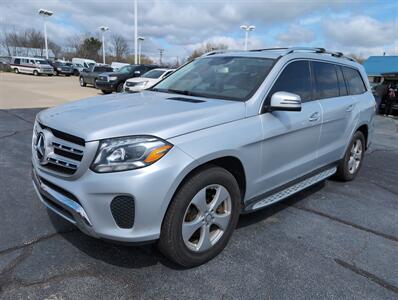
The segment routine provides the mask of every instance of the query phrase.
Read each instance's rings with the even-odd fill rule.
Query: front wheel
[[[18,68],[14,68],[14,72],[17,74],[19,74],[19,69]]]
[[[185,267],[193,267],[204,263],[215,257],[224,249],[228,242],[238,221],[240,210],[240,191],[237,182],[233,175],[223,168],[212,166],[195,173],[195,174],[185,181],[173,198],[163,222],[158,246],[161,252],[167,257],[176,263]]]
[[[38,71],[36,70],[34,70],[33,73],[34,76],[38,76]]]
[[[365,149],[365,139],[363,133],[358,130],[354,135],[351,141],[343,159],[339,163],[336,174],[336,178],[343,181],[350,181],[354,179],[357,175],[362,165]]]

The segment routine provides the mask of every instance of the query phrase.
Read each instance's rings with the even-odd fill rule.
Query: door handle
[[[350,105],[346,108],[346,112],[351,112],[353,110],[354,106],[352,103],[351,105]]]
[[[319,120],[320,116],[319,112],[315,112],[309,117],[309,121],[312,122],[314,122]]]

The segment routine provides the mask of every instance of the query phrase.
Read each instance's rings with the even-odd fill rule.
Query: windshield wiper
[[[182,95],[198,97],[208,98],[208,97],[199,93],[192,92],[187,90],[183,90],[169,89],[165,89],[153,88],[152,91],[163,92],[169,93],[182,94]]]

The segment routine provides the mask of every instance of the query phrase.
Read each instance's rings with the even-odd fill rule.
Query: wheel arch
[[[213,157],[206,159],[207,160],[201,159],[198,164],[198,159],[192,164],[185,168],[183,174],[177,183],[173,191],[170,192],[168,198],[169,200],[164,210],[163,208],[162,224],[175,195],[176,195],[184,183],[194,174],[202,170],[211,166],[217,166],[225,169],[231,173],[235,178],[238,184],[239,188],[241,192],[241,202],[243,205],[244,198],[246,191],[246,173],[243,165],[241,161],[238,157],[231,155],[223,155],[225,156]]]

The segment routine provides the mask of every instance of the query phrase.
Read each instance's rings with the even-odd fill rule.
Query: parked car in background
[[[79,76],[82,71],[84,70],[84,66],[79,63],[68,63],[73,69],[73,75],[78,76]]]
[[[97,238],[134,243],[155,242],[166,257],[183,266],[190,267],[205,263],[220,253],[227,244],[237,224],[240,213],[248,213],[267,207],[334,175],[341,181],[352,181],[358,174],[364,162],[365,152],[371,143],[374,130],[375,101],[364,68],[352,59],[340,53],[326,51],[322,48],[304,48],[300,47],[221,52],[213,52],[196,59],[180,68],[150,89],[137,94],[123,94],[112,97],[95,97],[44,110],[37,115],[33,131],[32,150],[33,179],[36,193],[44,205],[88,234]],[[227,262],[232,258],[225,256],[222,260]]]
[[[115,92],[122,92],[123,90],[124,84],[127,79],[140,76],[148,71],[160,67],[156,65],[128,65],[121,68],[116,72],[110,72],[101,74],[97,82],[96,88],[100,89],[104,94]]]
[[[145,89],[149,88],[153,86],[164,78],[171,74],[175,69],[156,68],[156,69],[151,70],[142,75],[141,77],[131,78],[127,80],[126,81],[124,85],[124,91],[127,92],[138,92]]]
[[[62,75],[68,76],[68,77],[73,74],[73,69],[72,67],[67,65],[66,62],[58,61],[52,61],[48,60],[48,64],[52,66],[54,70],[53,71],[53,75],[57,76]]]
[[[87,68],[83,69],[79,77],[80,87],[84,87],[88,84],[93,85],[95,88],[97,82],[100,75],[101,74],[105,72],[112,72],[113,70],[110,66],[106,65],[91,65],[88,70]]]
[[[11,69],[16,73],[23,73],[32,74],[37,76],[38,75],[44,74],[45,75],[52,76],[54,70],[52,66],[48,64],[47,60],[38,58],[30,57],[12,57],[10,65]]]
[[[83,66],[83,68],[89,69],[92,66],[97,64],[96,61],[88,59],[82,58],[72,58],[72,63],[75,64],[79,64]]]
[[[113,63],[112,61],[111,66],[113,69],[113,71],[117,71],[122,67],[129,65],[128,63],[114,62]]]

